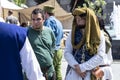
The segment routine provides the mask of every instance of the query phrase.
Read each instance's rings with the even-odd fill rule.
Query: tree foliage
[[[97,0],[93,1],[89,0],[85,0],[86,3],[83,4],[83,7],[88,7],[92,9],[93,9],[97,16],[104,17],[105,19],[106,14],[103,14],[103,8],[105,7],[106,3],[106,1],[104,0]]]
[[[13,0],[16,5],[21,6],[21,4],[25,4],[26,2],[26,0]]]

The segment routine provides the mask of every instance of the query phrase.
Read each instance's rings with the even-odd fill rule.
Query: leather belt
[[[99,65],[99,67],[103,67],[110,66],[109,64],[104,64],[106,65]]]

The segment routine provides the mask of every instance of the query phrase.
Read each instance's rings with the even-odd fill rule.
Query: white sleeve
[[[111,65],[113,61],[112,53],[112,49],[110,48],[107,54],[107,58],[108,58],[107,64]]]
[[[21,61],[22,67],[25,72],[27,76],[28,80],[45,80],[45,78],[44,78],[40,68],[40,66],[38,62],[34,52],[29,42],[28,38],[27,37],[23,47],[20,52]]]
[[[101,64],[103,62],[103,58],[105,55],[105,38],[103,34],[102,33],[101,31],[101,38],[100,36],[101,41],[99,46],[98,49],[97,54],[95,55],[89,60],[81,64],[80,63],[80,68],[82,72],[85,72],[86,70],[90,70]]]
[[[69,65],[73,68],[74,68],[74,65],[79,63],[77,62],[72,54],[73,48],[71,42],[71,34],[70,32],[69,36],[68,36],[66,41],[65,44],[64,56]]]

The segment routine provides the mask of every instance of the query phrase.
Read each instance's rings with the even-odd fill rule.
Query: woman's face
[[[85,26],[86,22],[86,17],[75,16],[77,17],[75,17],[77,25],[80,26]]]

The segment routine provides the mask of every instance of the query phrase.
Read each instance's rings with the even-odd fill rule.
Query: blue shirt
[[[58,50],[60,47],[61,40],[63,37],[63,27],[60,21],[53,16],[51,16],[47,19],[46,20],[44,23],[45,26],[51,28],[53,31],[56,39],[56,43],[55,41],[56,44],[56,46],[55,50]]]

